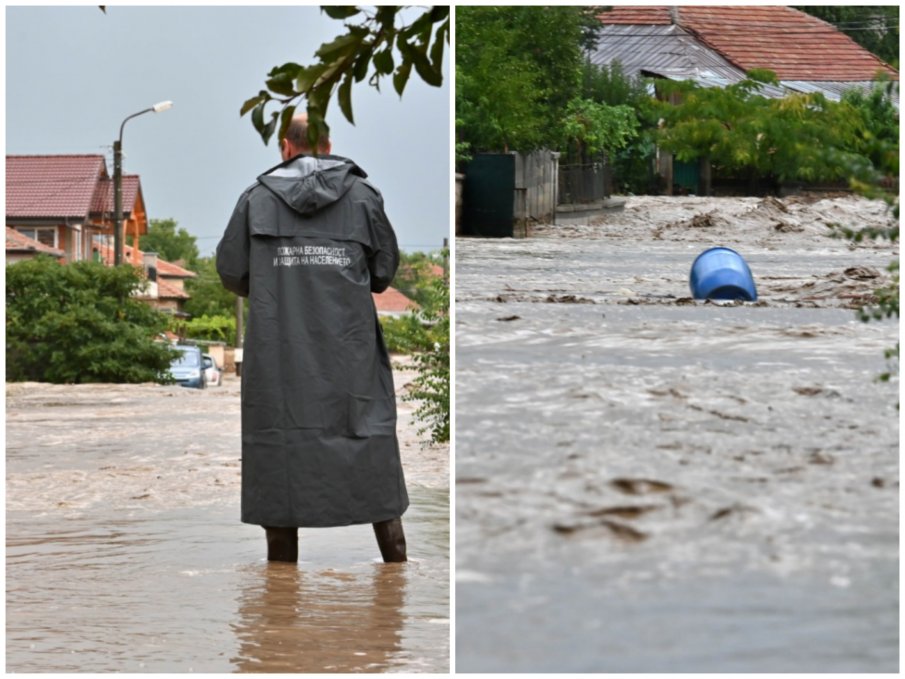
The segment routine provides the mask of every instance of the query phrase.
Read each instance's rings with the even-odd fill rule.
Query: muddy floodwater
[[[263,529],[239,523],[240,458],[239,379],[230,375],[222,386],[201,391],[159,385],[7,385],[7,451],[6,670],[13,672],[444,672],[449,670],[449,525],[448,446],[421,446],[411,403],[399,401],[400,440],[411,505],[404,518],[410,561],[405,564],[382,564],[370,526],[300,530],[299,564],[267,563]],[[404,364],[394,375],[399,395],[414,375]]]
[[[898,342],[898,321],[860,323],[853,310],[889,279],[885,267],[899,253],[886,241],[853,244],[829,237],[827,224],[884,225],[889,218],[882,203],[853,198],[711,199],[693,198],[629,198],[623,212],[535,229],[527,240],[456,240],[456,649],[457,671],[738,672],[897,672],[899,667],[898,384],[874,380],[888,368],[883,352]],[[695,255],[716,244],[740,251],[753,270],[760,297],[757,303],[707,303],[690,299],[687,276]]]

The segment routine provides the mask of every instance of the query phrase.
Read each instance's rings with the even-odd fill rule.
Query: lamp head
[[[173,105],[173,101],[163,101],[158,103],[157,103],[152,106],[152,110],[156,113],[164,111],[170,109]]]

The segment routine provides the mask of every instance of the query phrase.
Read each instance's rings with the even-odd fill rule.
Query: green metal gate
[[[485,237],[513,237],[514,220],[515,162],[515,155],[511,153],[505,154],[478,154],[465,166],[465,180],[463,188],[462,225],[464,234]]]
[[[701,193],[699,188],[700,180],[700,161],[696,160],[688,162],[674,160],[673,165],[673,184],[695,194]]]

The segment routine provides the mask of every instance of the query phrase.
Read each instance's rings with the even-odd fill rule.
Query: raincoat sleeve
[[[216,254],[216,267],[222,283],[226,289],[240,296],[247,297],[249,293],[249,267],[250,237],[247,220],[248,216],[248,191],[240,197],[230,219],[223,237],[217,247]]]
[[[382,199],[378,199],[371,212],[370,226],[372,247],[368,257],[368,266],[371,282],[371,292],[380,293],[387,289],[394,277],[399,263],[399,254],[396,236],[392,227],[383,209]]]

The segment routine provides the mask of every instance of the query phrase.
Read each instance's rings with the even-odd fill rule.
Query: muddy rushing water
[[[222,387],[200,391],[150,385],[116,386],[7,385],[7,670],[18,672],[362,672],[447,672],[449,667],[449,526],[448,447],[421,447],[409,403],[400,403],[400,437],[411,505],[404,518],[410,561],[406,564],[382,564],[370,526],[300,530],[300,562],[296,565],[267,563],[263,529],[239,523],[239,381],[231,376]],[[395,375],[398,393],[414,375],[403,370]]]
[[[887,279],[884,268],[897,253],[887,242],[855,246],[827,237],[826,223],[883,224],[883,205],[856,199],[800,200],[632,198],[624,210],[594,223],[541,227],[528,240],[456,240],[457,671],[746,672],[898,671],[898,385],[873,381],[886,367],[882,351],[898,342],[897,322],[859,323],[851,309]],[[688,272],[695,255],[713,245],[731,246],[746,256],[761,294],[758,304],[712,304],[689,300]]]

